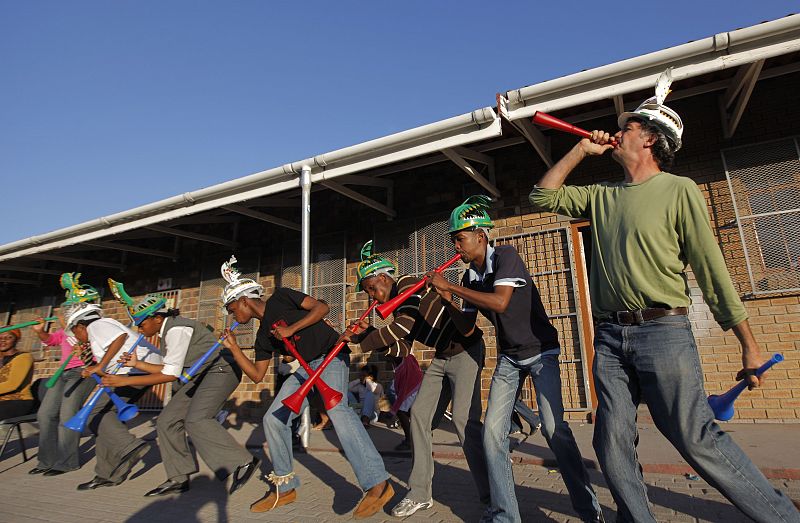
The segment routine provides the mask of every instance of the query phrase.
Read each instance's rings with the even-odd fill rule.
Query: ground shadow
[[[191,479],[191,490],[182,494],[165,496],[147,504],[129,517],[125,521],[131,523],[139,523],[145,521],[163,521],[170,519],[184,523],[199,523],[203,521],[209,521],[207,517],[201,519],[199,513],[207,503],[215,503],[217,511],[215,521],[222,523],[229,523],[227,507],[228,497],[224,483],[220,482],[209,476],[196,476]],[[187,511],[187,507],[194,507],[195,513]],[[177,496],[180,496],[180,503],[176,502]]]
[[[332,509],[338,515],[343,515],[352,512],[356,507],[361,499],[363,494],[360,488],[352,483],[345,477],[325,463],[311,454],[295,454],[293,458],[316,476],[325,478],[325,484],[333,490],[334,494],[334,499]]]

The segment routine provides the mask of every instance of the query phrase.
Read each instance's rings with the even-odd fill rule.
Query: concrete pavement
[[[129,480],[117,487],[79,493],[75,488],[77,484],[92,479],[94,462],[92,439],[82,439],[85,465],[78,471],[50,478],[26,474],[35,464],[35,459],[24,463],[15,442],[10,443],[0,467],[3,494],[0,498],[0,522],[62,521],[66,522],[190,522],[237,521],[320,522],[349,520],[362,495],[349,465],[337,449],[333,431],[315,431],[312,436],[311,453],[297,456],[297,472],[303,483],[297,502],[266,514],[251,514],[247,507],[267,489],[263,481],[255,478],[235,495],[228,496],[224,487],[202,463],[188,493],[160,498],[143,498],[143,493],[165,480],[156,445],[134,469]],[[541,435],[537,434],[518,447],[513,454],[517,494],[524,521],[577,521],[558,470],[546,466],[552,458]],[[483,509],[479,502],[450,424],[435,432],[436,472],[434,483],[435,507],[406,519],[411,522],[477,521]],[[645,473],[658,521],[713,521],[737,522],[748,520],[702,480],[688,479],[676,467],[675,474]],[[774,476],[773,485],[800,499],[800,479],[778,479],[795,474],[800,468],[795,450],[798,425],[728,425],[734,437],[762,468],[786,472]],[[402,499],[411,464],[410,454],[394,452],[392,448],[402,439],[399,431],[387,429],[380,425],[369,429],[398,491],[390,506]],[[651,426],[643,423],[639,455],[647,469],[657,466],[686,467]],[[263,459],[262,473],[271,471],[263,450],[263,434],[257,424],[237,422],[233,419],[232,433]],[[590,474],[609,521],[613,521],[614,506],[601,474],[591,467]],[[578,443],[590,465],[595,458],[590,445],[592,425],[572,424]],[[133,430],[149,439],[155,436],[152,420],[140,415]],[[27,426],[25,439],[35,450],[36,431]],[[389,505],[386,512],[377,514],[371,521],[398,521],[388,514]]]

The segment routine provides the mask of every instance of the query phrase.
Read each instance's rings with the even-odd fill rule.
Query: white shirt
[[[115,366],[121,355],[129,350],[139,337],[134,331],[115,320],[110,318],[101,318],[88,325],[87,330],[92,352],[96,361],[100,362],[109,347],[114,341],[122,335],[128,335],[123,345],[111,360],[104,371],[108,372],[111,368]],[[143,341],[136,349],[137,358],[148,363],[161,364],[162,360],[161,354],[151,345]],[[131,367],[122,366],[116,374],[124,375],[131,372]]]
[[[193,333],[193,328],[186,326],[175,326],[170,328],[164,337],[164,331],[170,318],[166,318],[163,322],[159,332],[159,336],[163,341],[162,347],[164,347],[166,353],[163,359],[163,367],[161,371],[162,374],[173,376],[180,376],[183,370],[185,359]]]
[[[367,380],[366,383],[362,383],[360,379],[356,379],[349,383],[348,390],[356,395],[360,401],[363,401],[364,395],[368,393],[372,393],[377,403],[383,395],[383,388],[381,384],[371,380]]]

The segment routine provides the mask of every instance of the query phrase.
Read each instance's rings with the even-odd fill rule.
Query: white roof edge
[[[632,92],[652,86],[662,70],[669,66],[674,66],[673,79],[678,80],[795,51],[800,49],[800,14],[793,14],[779,19],[728,32],[719,33],[713,36],[562,77],[506,92],[505,97],[508,101],[509,119],[513,120],[531,116],[536,110],[552,111],[613,96]]]
[[[502,134],[500,120],[492,107],[485,107],[471,112],[376,139],[211,186],[47,233],[0,245],[0,261],[12,259],[64,247],[193,214],[270,194],[274,194],[298,187],[296,176],[304,165],[312,166],[312,180],[328,179],[381,166],[437,151],[443,148],[471,143]]]

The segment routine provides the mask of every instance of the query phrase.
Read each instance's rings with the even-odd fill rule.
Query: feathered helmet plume
[[[373,241],[369,240],[363,246],[360,254],[361,260],[357,268],[358,283],[357,288],[358,291],[362,290],[362,282],[367,279],[382,273],[386,273],[392,275],[396,272],[396,266],[388,260],[372,252],[373,248]]]
[[[108,284],[112,293],[119,302],[124,305],[133,323],[138,326],[146,319],[152,316],[165,307],[167,301],[163,295],[154,293],[149,294],[138,304],[126,293],[123,282],[117,282],[109,277]]]
[[[93,287],[89,285],[80,285],[79,280],[81,273],[62,273],[60,280],[61,287],[66,290],[65,299],[65,305],[97,301],[100,297],[98,291]]]
[[[681,148],[682,142],[683,125],[680,116],[673,110],[663,104],[666,97],[671,92],[670,87],[673,80],[672,75],[672,68],[668,68],[657,79],[654,96],[644,101],[634,111],[622,113],[618,119],[618,125],[622,129],[630,118],[639,118],[650,122],[658,126],[673,143],[676,152]]]
[[[100,298],[98,291],[93,287],[89,285],[81,285],[79,281],[81,273],[63,273],[60,278],[61,287],[66,290],[66,299],[62,306],[62,313],[64,318],[66,329],[71,329],[80,319],[100,318],[102,315],[100,306],[96,303]]]
[[[489,215],[488,211],[491,207],[492,200],[489,196],[483,195],[473,195],[468,198],[451,212],[449,219],[449,224],[448,232],[451,234],[468,229],[481,228],[490,229],[495,226]]]
[[[223,306],[227,306],[228,304],[242,296],[248,297],[256,299],[263,297],[265,288],[254,280],[249,278],[242,278],[239,270],[233,266],[237,261],[233,254],[229,260],[221,265],[221,274],[227,284],[223,290],[222,296]]]

